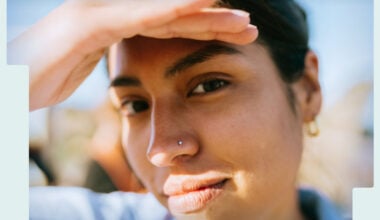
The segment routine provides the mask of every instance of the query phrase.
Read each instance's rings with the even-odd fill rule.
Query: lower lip
[[[202,209],[213,200],[219,196],[224,190],[223,188],[226,182],[227,181],[223,181],[219,183],[199,190],[193,191],[183,194],[179,195],[169,196],[168,201],[168,205],[171,212],[180,214],[181,213],[190,213],[198,211]]]

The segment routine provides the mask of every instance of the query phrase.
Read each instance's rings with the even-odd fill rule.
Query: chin
[[[174,215],[175,219],[178,220],[206,220],[213,219],[207,216],[205,211],[202,211],[202,212],[187,214],[180,214]]]
[[[234,207],[233,205],[226,207],[227,202],[229,201],[216,201],[212,204],[210,204],[206,207],[202,209],[195,212],[187,213],[173,213],[173,217],[174,216],[176,220],[232,220],[241,220],[242,218],[238,216],[236,212],[238,212],[238,207]]]

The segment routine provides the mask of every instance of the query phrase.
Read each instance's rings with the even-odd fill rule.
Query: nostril
[[[147,157],[150,162],[155,166],[157,167],[161,167],[170,166],[170,161],[172,160],[167,157],[169,156],[163,153],[153,153],[149,152],[148,154],[147,152]]]
[[[181,161],[182,162],[187,161],[187,159],[194,156],[198,151],[200,149],[194,136],[190,135],[182,135],[181,138],[159,138],[157,136],[151,141],[147,151],[146,155],[149,161],[154,165],[158,167],[172,166]]]
[[[147,154],[147,157],[151,164],[152,164],[157,167],[167,167],[175,165],[177,165],[180,163],[182,163],[188,160],[192,157],[191,155],[181,154],[172,156],[164,153],[157,153],[155,154]]]

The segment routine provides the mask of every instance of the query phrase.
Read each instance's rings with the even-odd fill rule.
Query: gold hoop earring
[[[315,119],[311,121],[312,122],[307,123],[307,132],[310,137],[316,137],[318,136],[320,132],[319,127]]]

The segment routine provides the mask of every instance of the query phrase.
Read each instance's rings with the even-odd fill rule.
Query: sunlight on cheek
[[[236,192],[241,198],[245,198],[247,199],[250,195],[249,188],[252,187],[248,183],[252,184],[255,182],[253,181],[248,181],[246,180],[253,179],[254,179],[254,175],[251,173],[244,173],[242,170],[235,175],[234,183],[236,188]],[[249,172],[251,172],[250,170]]]
[[[116,108],[119,108],[120,104],[121,104],[119,99],[116,93],[115,89],[110,89],[108,93],[109,93],[109,98],[110,96],[111,101]]]

